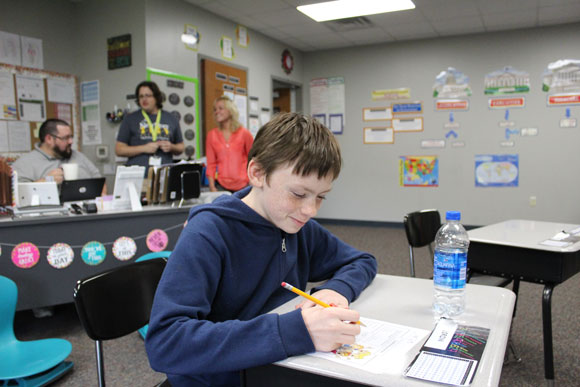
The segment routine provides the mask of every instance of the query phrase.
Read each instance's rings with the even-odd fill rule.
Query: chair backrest
[[[7,343],[15,341],[13,326],[14,319],[17,301],[17,286],[12,280],[4,276],[0,276],[0,343]]]
[[[135,262],[139,262],[152,259],[159,258],[167,258],[171,255],[171,251],[160,251],[158,252],[151,252],[143,255],[135,260]]]
[[[411,247],[421,247],[426,246],[433,242],[435,239],[436,234],[441,225],[441,218],[438,210],[434,209],[429,209],[410,213],[404,216],[404,222],[405,230],[408,242]]]
[[[156,289],[166,264],[166,259],[159,258],[130,264],[78,281],[74,291],[74,301],[80,321],[88,336],[94,340],[105,340],[114,339],[128,334],[137,330],[148,322]]]

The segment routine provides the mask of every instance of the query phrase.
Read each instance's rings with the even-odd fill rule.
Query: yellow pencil
[[[312,296],[293,286],[285,282],[280,283],[284,288],[293,292],[319,305],[325,308],[331,307],[332,306]],[[360,321],[356,321],[358,322],[352,322],[352,323],[361,325],[366,327],[366,325]]]

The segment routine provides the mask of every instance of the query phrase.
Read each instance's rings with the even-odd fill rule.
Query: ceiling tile
[[[428,20],[436,20],[475,16],[479,15],[479,10],[476,4],[473,0],[444,0],[444,3],[440,0],[433,0],[426,3],[418,9]]]
[[[435,31],[441,35],[447,35],[460,33],[464,33],[484,32],[485,30],[482,21],[480,17],[465,17],[467,18],[452,19],[433,21],[432,24]]]
[[[518,28],[533,27],[537,22],[537,14],[536,10],[532,9],[530,10],[524,10],[515,12],[497,13],[482,15],[484,25],[488,31],[502,29],[500,30]]]
[[[570,4],[558,6],[552,6],[540,7],[539,10],[538,17],[540,25],[544,25],[547,23],[561,23],[572,22],[580,20],[580,4],[576,3],[577,4]]]
[[[281,0],[218,0],[219,3],[224,6],[243,14],[250,14],[257,11],[264,11],[282,9],[286,8],[291,8],[292,6]]]

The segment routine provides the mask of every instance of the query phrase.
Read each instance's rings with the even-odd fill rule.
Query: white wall
[[[562,129],[557,125],[566,112],[564,107],[546,107],[546,93],[541,91],[541,74],[550,62],[565,58],[579,59],[578,42],[580,23],[566,26],[416,41],[305,53],[304,58],[304,84],[317,77],[344,76],[346,93],[346,126],[343,135],[338,136],[344,156],[344,169],[318,216],[324,218],[400,222],[406,212],[428,208],[437,208],[443,213],[447,210],[461,210],[464,224],[481,225],[512,218],[547,220],[575,223],[580,221],[579,189],[580,181],[576,168],[580,163],[580,128]],[[362,122],[362,107],[385,106],[385,101],[371,101],[371,90],[410,87],[413,100],[421,100],[424,105],[424,131],[419,133],[396,133],[394,145],[363,145],[362,128],[370,124]],[[509,65],[529,72],[532,85],[524,109],[510,109],[510,120],[516,123],[516,127],[538,127],[538,137],[512,137],[516,147],[503,149],[499,144],[505,140],[505,130],[498,127],[498,122],[504,120],[504,110],[492,111],[487,108],[487,98],[483,93],[483,79],[486,74]],[[455,112],[455,121],[460,123],[459,139],[466,142],[465,148],[422,149],[419,142],[424,139],[443,139],[446,132],[443,125],[450,118],[448,113],[434,112],[432,90],[436,74],[452,65],[469,76],[473,93],[468,112]],[[512,188],[475,188],[474,183],[474,158],[475,154],[519,154],[519,186]],[[399,187],[399,155],[437,155],[439,159],[439,188]],[[529,207],[529,196],[537,196],[537,207]],[[580,107],[571,107],[573,117],[580,118]],[[309,109],[309,93],[304,93],[305,107]]]
[[[303,62],[301,52],[290,48],[295,62],[295,69],[288,76],[281,67],[281,53],[287,46],[264,36],[252,30],[248,31],[250,38],[248,48],[241,47],[237,44],[235,31],[236,23],[217,16],[181,0],[148,0],[146,14],[147,44],[147,66],[191,77],[198,78],[199,56],[225,62],[233,66],[246,68],[248,73],[248,95],[258,97],[260,107],[272,108],[272,77],[294,83],[301,83],[303,78]],[[185,23],[196,26],[201,35],[198,52],[187,49],[180,39]],[[234,59],[230,61],[222,59],[219,44],[222,35],[232,38],[235,55]]]

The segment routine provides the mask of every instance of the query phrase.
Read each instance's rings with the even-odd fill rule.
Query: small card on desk
[[[409,377],[445,384],[461,386],[466,386],[471,384],[485,347],[490,330],[486,328],[480,327],[459,325],[451,320],[441,319],[415,358],[408,367],[404,374]]]

